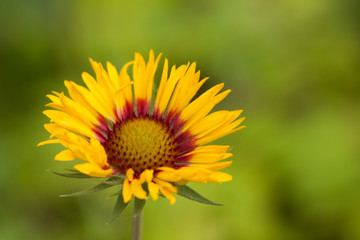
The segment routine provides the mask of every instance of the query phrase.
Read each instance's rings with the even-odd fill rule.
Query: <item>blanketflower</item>
[[[197,98],[191,101],[208,78],[200,80],[200,72],[196,70],[196,63],[169,67],[167,58],[165,60],[158,90],[154,91],[154,78],[161,54],[155,58],[154,52],[150,51],[148,63],[136,52],[134,60],[125,64],[119,73],[111,63],[107,62],[107,71],[101,64],[89,59],[96,77],[84,72],[82,78],[86,87],[81,86],[71,81],[64,81],[70,97],[66,97],[64,93],[53,92],[47,96],[51,101],[47,106],[54,109],[43,111],[50,118],[50,122],[44,126],[51,135],[50,139],[39,144],[59,143],[66,148],[55,156],[56,161],[70,161],[77,159],[84,162],[73,166],[76,170],[91,177],[110,178],[114,176],[122,176],[122,195],[124,203],[129,202],[134,195],[137,199],[148,199],[149,194],[154,201],[158,198],[159,193],[169,199],[172,205],[176,200],[173,194],[177,193],[179,187],[191,182],[207,182],[220,183],[232,180],[231,175],[218,171],[229,166],[233,161],[222,161],[232,156],[228,151],[230,146],[211,145],[207,144],[224,136],[244,128],[244,126],[239,126],[245,117],[239,118],[242,110],[230,111],[217,111],[210,113],[216,104],[223,100],[230,93],[230,89],[219,93],[225,84],[219,84],[211,88]],[[128,68],[132,66],[132,77],[128,73]]]

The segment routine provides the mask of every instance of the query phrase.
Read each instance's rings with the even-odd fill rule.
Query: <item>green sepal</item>
[[[60,197],[71,197],[80,196],[96,192],[107,189],[108,188],[115,186],[114,184],[111,184],[104,182],[87,189],[83,190],[79,192],[72,193],[63,195],[60,195]]]
[[[83,173],[79,172],[75,170],[76,171],[71,171],[71,173],[61,173],[49,170],[50,169],[45,170],[47,171],[54,174],[64,177],[73,178],[94,178]]]
[[[118,197],[114,206],[114,208],[109,220],[107,224],[112,224],[120,215],[126,207],[127,207],[128,203],[124,203],[122,192],[122,186],[119,192]]]
[[[174,185],[176,186],[178,190],[177,194],[187,198],[191,200],[199,202],[205,204],[215,205],[218,206],[222,206],[222,204],[220,204],[213,202],[209,200],[204,197],[188,186],[184,185],[180,185],[175,183]]]
[[[139,216],[137,215],[141,214],[142,211],[146,202],[146,200],[140,199],[139,199],[135,197],[134,208],[134,216]]]

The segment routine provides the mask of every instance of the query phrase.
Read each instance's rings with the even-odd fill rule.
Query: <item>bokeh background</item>
[[[108,198],[112,191],[76,198],[58,198],[60,194],[74,192],[93,185],[95,181],[62,178],[48,173],[45,169],[60,171],[72,165],[54,161],[53,157],[62,147],[53,145],[36,148],[37,143],[49,137],[42,125],[49,121],[42,113],[48,100],[44,96],[53,90],[64,91],[63,80],[67,79],[80,83],[82,71],[91,72],[88,56],[104,63],[108,60],[118,67],[132,59],[136,50],[146,56],[151,48],[167,57],[172,65],[196,61],[203,77],[211,77],[202,91],[222,81],[232,92],[216,109],[244,109],[247,128],[216,143],[233,145],[233,165],[224,171],[233,174],[234,181],[222,184],[190,184],[193,188],[213,201],[224,203],[224,207],[213,207],[189,201],[179,196],[175,205],[171,206],[167,200],[148,201],[144,211],[144,239],[226,239],[264,240],[299,239],[333,240],[340,239],[360,239],[360,96],[359,1],[327,0],[273,0],[222,0],[170,0],[98,1],[1,0],[0,5],[0,48],[1,60],[0,111],[0,239],[129,239],[131,227],[131,207],[127,208],[114,225],[106,224],[116,198]]]

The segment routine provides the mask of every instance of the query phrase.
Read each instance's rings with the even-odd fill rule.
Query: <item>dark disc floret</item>
[[[114,124],[112,131],[109,132],[106,142],[103,144],[108,158],[108,163],[122,173],[126,173],[127,169],[131,168],[138,174],[147,169],[156,169],[163,166],[174,168],[177,154],[178,154],[178,144],[173,134],[163,122],[147,117],[140,117],[136,118],[131,118]]]

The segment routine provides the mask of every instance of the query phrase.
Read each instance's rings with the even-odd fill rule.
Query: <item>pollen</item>
[[[177,153],[177,144],[171,131],[161,122],[150,118],[142,117],[138,118],[134,118],[121,122],[115,124],[112,131],[110,133],[107,140],[104,144],[104,147],[107,154],[108,162],[112,167],[118,169],[120,172],[125,173],[127,169],[132,168],[135,172],[139,174],[146,169],[156,169],[163,166],[170,167],[174,167],[175,160]]]

